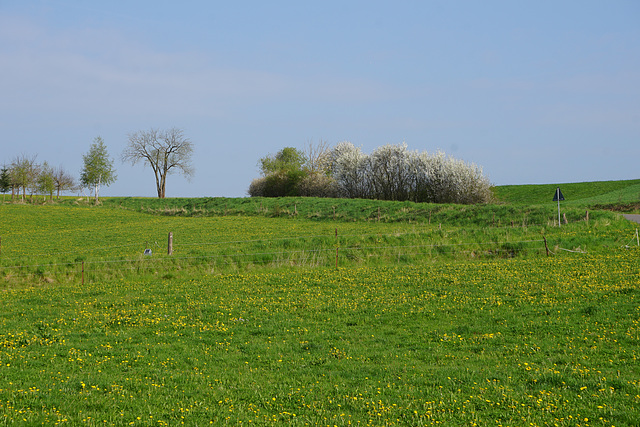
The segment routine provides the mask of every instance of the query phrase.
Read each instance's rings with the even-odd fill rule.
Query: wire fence
[[[437,258],[478,258],[513,257],[523,254],[538,254],[555,255],[549,248],[546,238],[531,238],[527,235],[540,235],[539,231],[532,233],[523,232],[523,237],[510,239],[509,230],[516,228],[526,231],[529,226],[523,223],[522,227],[484,227],[472,229],[444,229],[441,225],[411,231],[383,233],[376,232],[339,234],[337,228],[330,233],[266,238],[214,241],[206,240],[182,242],[175,246],[176,254],[164,254],[172,244],[160,245],[153,239],[144,240],[144,244],[136,243],[97,247],[87,251],[80,252],[76,250],[55,251],[55,257],[75,256],[75,261],[42,263],[23,263],[25,257],[6,257],[0,250],[0,272],[4,278],[58,275],[77,276],[81,271],[83,283],[89,272],[106,274],[122,272],[179,269],[184,267],[208,265],[209,268],[242,267],[253,265],[294,266],[335,266],[357,264],[384,259],[388,262],[408,263]],[[29,259],[52,257],[52,252],[48,251],[38,254],[29,254]],[[100,252],[117,252],[121,250],[124,254],[111,258],[100,256]],[[472,236],[479,232],[484,240],[464,241],[463,237]],[[138,250],[143,246],[154,249],[132,256],[130,249]],[[558,250],[576,253],[585,251],[557,247]],[[506,230],[505,236],[490,234]],[[405,238],[412,241],[408,244],[401,242]],[[640,244],[637,234],[632,238]],[[272,245],[281,247],[268,250]],[[303,247],[287,248],[296,245]],[[266,247],[258,250],[256,246]],[[179,252],[188,252],[182,256]],[[153,253],[157,249],[160,253]]]
[[[435,257],[478,256],[490,257],[514,255],[514,249],[539,252],[545,251],[542,239],[519,240],[500,243],[492,242],[470,242],[415,244],[396,245],[392,244],[342,245],[337,241],[330,247],[306,247],[302,249],[279,249],[263,251],[250,251],[237,248],[235,252],[220,253],[212,252],[189,255],[177,255],[155,254],[117,259],[104,259],[98,258],[67,262],[31,263],[8,265],[7,260],[3,258],[0,270],[5,278],[29,277],[34,276],[44,277],[48,274],[60,274],[70,276],[80,276],[83,283],[90,273],[106,274],[120,272],[163,270],[208,264],[210,268],[246,267],[252,265],[293,266],[334,266],[363,263],[375,259],[385,259],[390,262],[398,261],[407,263]],[[209,242],[209,245],[224,245],[226,249],[233,244],[261,243],[270,244],[277,242],[325,237],[316,235],[269,239],[259,239],[218,242]],[[400,237],[396,234],[391,235],[367,234],[352,237],[366,238],[374,236],[379,238]],[[196,242],[180,245],[185,247],[206,246]],[[114,249],[128,247],[132,245],[120,245],[109,248]]]

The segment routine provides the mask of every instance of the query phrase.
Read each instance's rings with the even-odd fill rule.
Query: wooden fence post
[[[169,232],[168,237],[168,255],[172,255],[173,253],[173,233],[171,232]]]

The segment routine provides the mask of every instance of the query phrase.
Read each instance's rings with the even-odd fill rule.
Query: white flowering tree
[[[367,156],[363,153],[359,147],[356,147],[350,142],[345,141],[338,144],[331,152],[330,172],[337,184],[339,197],[352,198],[365,198],[369,197],[370,193],[368,178]]]
[[[369,156],[349,142],[342,142],[332,150],[330,172],[336,183],[338,196],[350,198],[372,198],[386,200],[410,200],[418,202],[449,203],[485,203],[491,200],[492,195],[490,182],[483,174],[481,168],[473,164],[468,164],[461,160],[448,157],[440,150],[432,156],[425,152],[409,151],[405,143],[393,145],[389,144],[378,148]]]
[[[373,196],[378,199],[389,200],[409,200],[411,173],[409,158],[411,153],[407,150],[406,142],[398,145],[387,144],[376,149],[368,158],[368,162],[370,179],[373,190]]]

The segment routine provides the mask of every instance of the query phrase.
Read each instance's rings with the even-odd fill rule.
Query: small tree
[[[7,193],[12,187],[11,184],[11,180],[9,171],[9,167],[3,166],[0,172],[0,192],[4,194],[3,195]]]
[[[88,153],[83,156],[84,167],[82,169],[80,178],[81,184],[89,188],[94,188],[95,194],[95,202],[98,203],[100,185],[109,185],[115,181],[117,177],[113,164],[113,160],[109,158],[106,147],[102,138],[98,136],[94,139],[94,143],[92,144]]]
[[[368,156],[362,152],[361,148],[357,147],[350,142],[345,141],[338,144],[331,152],[331,162],[330,171],[338,186],[338,191],[339,197],[350,198],[368,198],[371,192],[370,175],[368,172]]]
[[[54,185],[57,192],[57,198],[59,198],[61,192],[68,191],[72,190],[76,188],[76,183],[73,177],[61,166],[60,166],[54,170],[53,178],[54,180]]]
[[[327,141],[320,140],[320,143],[314,144],[311,140],[307,145],[304,154],[305,159],[304,168],[309,172],[313,174],[320,173],[327,175],[329,171],[331,158],[331,150]]]
[[[121,157],[123,162],[128,162],[134,165],[141,160],[149,165],[154,172],[158,198],[165,198],[166,192],[166,177],[175,170],[181,171],[183,175],[189,179],[193,175],[194,170],[191,164],[191,158],[193,151],[193,143],[184,136],[184,132],[179,129],[173,128],[165,131],[161,131],[154,129],[147,131],[140,131],[129,135],[129,144],[123,152]]]
[[[373,197],[377,199],[388,200],[408,200],[408,193],[410,177],[410,169],[408,160],[409,156],[407,145],[405,143],[396,145],[388,144],[377,148],[368,158],[370,178],[373,189]]]
[[[53,168],[49,166],[46,160],[40,168],[39,173],[37,180],[37,186],[38,192],[49,196],[49,200],[53,200],[53,194],[55,189],[55,185],[54,174],[55,172]]]
[[[285,147],[275,155],[269,155],[260,159],[259,164],[263,177],[273,173],[278,173],[284,171],[300,171],[305,163],[307,159],[303,152],[293,147]]]
[[[249,195],[253,197],[259,196],[268,197],[273,197],[296,196],[300,195],[299,183],[308,175],[308,171],[303,167],[306,161],[306,155],[301,151],[292,147],[285,147],[275,155],[267,155],[259,160],[258,165],[263,176],[259,179],[253,180],[249,188]]]
[[[16,193],[19,193],[19,188],[17,184],[16,177],[16,165],[17,164],[13,163],[8,167],[8,178],[9,186],[11,190],[11,200],[14,200]]]
[[[19,155],[14,161],[11,167],[10,172],[11,182],[15,189],[19,192],[20,188],[22,188],[22,200],[24,201],[26,197],[26,193],[27,187],[33,191],[39,172],[39,167],[36,162],[36,156],[29,157],[25,155]]]

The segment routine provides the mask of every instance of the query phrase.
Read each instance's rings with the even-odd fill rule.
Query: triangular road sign
[[[555,194],[554,195],[553,201],[563,201],[565,200],[563,195],[559,187],[558,187]]]

